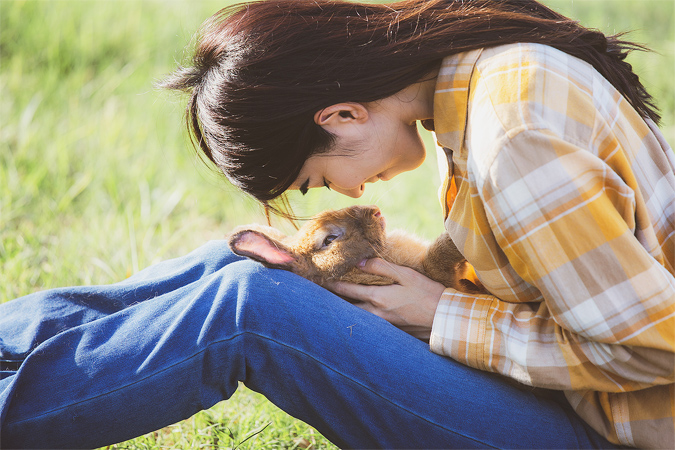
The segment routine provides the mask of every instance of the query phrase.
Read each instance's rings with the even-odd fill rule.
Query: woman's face
[[[335,148],[329,152],[312,156],[306,161],[296,182],[293,187],[303,190],[307,188],[322,187],[326,186],[333,190],[356,199],[363,195],[366,183],[373,183],[379,180],[387,181],[399,174],[419,167],[425,157],[425,149],[415,124],[376,128],[370,136],[364,136],[356,140],[341,140],[338,136]]]
[[[404,108],[386,99],[375,104],[366,105],[355,103],[340,104],[317,113],[315,121],[336,137],[333,149],[326,153],[311,156],[304,164],[298,178],[291,188],[303,191],[307,189],[326,186],[333,190],[356,199],[363,195],[366,183],[373,183],[379,180],[387,181],[399,174],[419,167],[427,154],[422,140],[417,130],[417,120],[423,119],[427,114],[406,110],[411,104],[407,102]]]

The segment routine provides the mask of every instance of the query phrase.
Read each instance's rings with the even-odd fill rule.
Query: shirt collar
[[[457,190],[456,185],[453,181],[454,166],[453,159],[453,152],[462,153],[468,113],[469,88],[476,63],[483,49],[478,49],[453,55],[443,59],[436,83],[434,98],[434,129],[438,146],[437,159],[442,184],[439,189],[439,195],[444,217],[448,216],[450,208],[453,203]]]
[[[461,151],[464,141],[468,108],[469,91],[471,79],[477,61],[483,49],[474,50],[452,55],[443,59],[437,80],[434,96],[434,124],[436,137],[440,145],[454,151]]]

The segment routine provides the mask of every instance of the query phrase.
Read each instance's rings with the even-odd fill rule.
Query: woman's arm
[[[653,385],[672,383],[675,378],[675,279],[636,238],[636,230],[644,226],[645,213],[636,205],[645,204],[640,190],[630,178],[629,163],[620,151],[604,159],[542,130],[531,130],[511,137],[488,167],[478,186],[487,221],[503,254],[518,275],[541,292],[545,301],[538,303],[508,303],[493,297],[480,298],[446,291],[439,305],[431,340],[431,349],[478,368],[503,373],[531,385],[556,389],[593,390],[613,392],[633,390]],[[619,173],[610,166],[627,168]]]

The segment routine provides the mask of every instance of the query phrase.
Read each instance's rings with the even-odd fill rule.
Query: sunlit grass
[[[1,0],[0,5],[0,280],[0,302],[56,286],[113,283],[155,262],[187,253],[207,240],[221,237],[236,224],[265,220],[259,207],[229,186],[197,159],[182,128],[182,98],[154,90],[153,83],[171,70],[201,22],[224,5],[226,1],[36,1]],[[181,423],[116,446],[120,448],[189,448],[193,447],[290,448],[311,444],[316,448],[331,447],[317,432],[283,413],[260,396],[241,388],[234,398]],[[632,63],[664,111],[663,128],[670,143],[675,142],[675,98],[672,85],[675,54],[673,3],[669,0],[550,0],[545,3],[606,32],[636,30],[628,37],[653,47],[658,52],[631,56]],[[436,196],[437,176],[431,138],[427,135],[431,154],[421,169],[369,187],[358,203],[378,203],[391,227],[403,227],[430,239],[442,230],[442,219]],[[292,198],[297,212],[308,215],[329,205],[340,208],[355,201],[323,190]]]
[[[181,449],[200,448],[253,450],[258,449],[334,449],[335,447],[311,427],[286,415],[271,404],[262,396],[242,387],[232,399],[213,408],[201,412],[186,420],[127,442],[105,447],[107,449],[153,449],[164,448]]]

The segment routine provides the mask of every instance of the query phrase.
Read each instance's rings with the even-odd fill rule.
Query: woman
[[[377,287],[334,283],[332,291],[361,301],[359,308],[290,273],[266,269],[232,255],[223,243],[213,242],[187,256],[152,267],[117,285],[47,291],[0,305],[0,331],[4,370],[0,388],[2,446],[97,446],[120,441],[180,420],[231,395],[240,381],[344,447],[468,448],[473,447],[672,447],[674,443],[675,215],[675,158],[654,124],[659,117],[650,97],[623,59],[633,45],[586,29],[531,0],[417,1],[382,6],[298,0],[261,2],[224,10],[204,25],[191,67],[180,68],[163,86],[190,92],[187,119],[197,146],[235,184],[273,210],[283,213],[283,192],[324,186],[355,198],[363,194],[366,183],[389,179],[420,164],[425,154],[415,127],[417,121],[434,130],[442,152],[444,186],[441,191],[447,230],[492,295],[467,295],[448,289],[412,271],[374,259],[364,262],[363,269],[395,278],[397,285]]]

